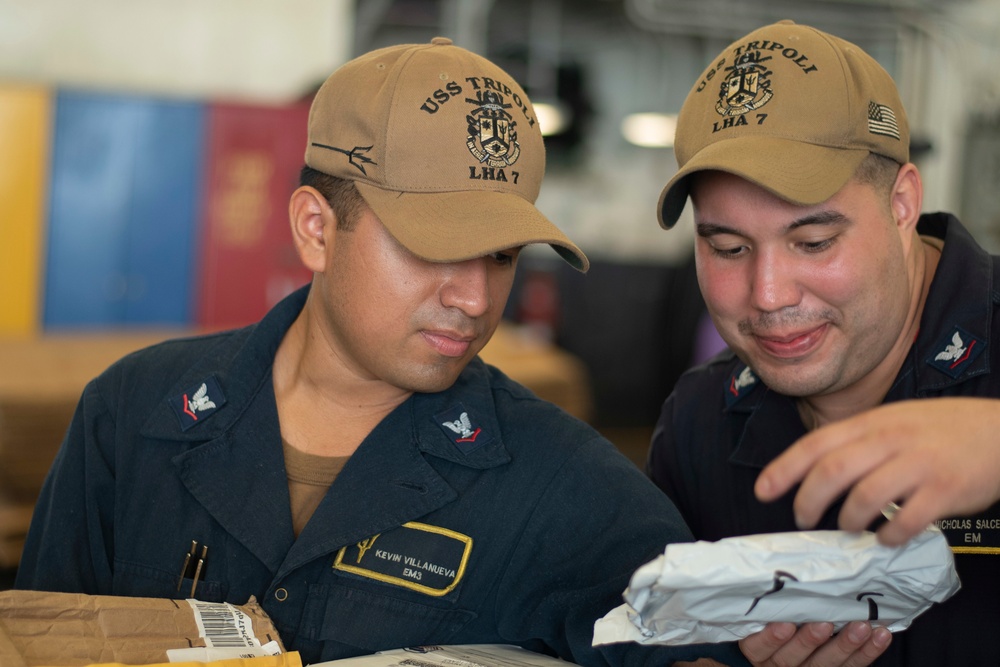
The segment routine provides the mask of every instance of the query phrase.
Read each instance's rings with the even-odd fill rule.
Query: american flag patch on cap
[[[871,133],[900,139],[899,131],[895,115],[890,107],[870,101],[868,108],[868,128]]]

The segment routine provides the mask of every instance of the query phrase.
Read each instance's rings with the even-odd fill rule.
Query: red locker
[[[305,152],[309,101],[273,107],[214,103],[210,108],[207,132],[207,185],[204,198],[202,241],[200,252],[201,271],[195,290],[198,325],[203,328],[218,329],[241,326],[258,320],[276,302],[312,278],[299,262],[290,234],[287,209],[289,196],[297,186]]]

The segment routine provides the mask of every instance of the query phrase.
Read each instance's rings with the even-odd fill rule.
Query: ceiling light
[[[672,147],[677,123],[677,116],[673,114],[651,113],[636,113],[628,115],[622,122],[621,131],[626,140],[635,145],[646,147]]]
[[[533,106],[539,125],[542,136],[549,136],[558,134],[566,129],[569,123],[569,113],[561,103],[557,102],[534,102]]]

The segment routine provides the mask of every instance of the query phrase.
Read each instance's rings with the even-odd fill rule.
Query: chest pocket
[[[417,645],[453,643],[453,637],[478,616],[473,612],[460,609],[444,608],[382,594],[374,591],[335,584],[311,586],[305,616],[308,627],[301,629],[308,638],[324,642],[323,659],[327,660],[343,655],[345,646],[370,652]]]
[[[193,579],[190,575],[179,580],[181,572],[169,573],[155,568],[116,558],[112,595],[181,599],[191,598]],[[210,602],[224,602],[225,589],[220,582],[199,577],[193,598]]]

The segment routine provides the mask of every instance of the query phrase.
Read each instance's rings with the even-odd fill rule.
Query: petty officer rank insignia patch
[[[483,431],[460,402],[459,403],[448,409],[433,416],[435,420],[443,431],[461,451],[466,452],[477,449],[490,441],[492,437]]]
[[[227,402],[220,386],[214,376],[210,376],[170,400],[170,404],[180,421],[181,429],[185,431],[211,416]]]
[[[407,522],[400,527],[371,537],[341,549],[335,559],[332,568],[436,597],[444,596],[456,588],[464,575],[473,544],[471,537],[448,529],[417,522]]]
[[[729,378],[725,394],[726,396],[726,406],[731,407],[756,386],[758,380],[749,367],[742,364]]]
[[[966,369],[985,349],[985,343],[960,327],[956,326],[932,348],[933,352],[927,360],[928,364],[954,379],[960,376]]]

